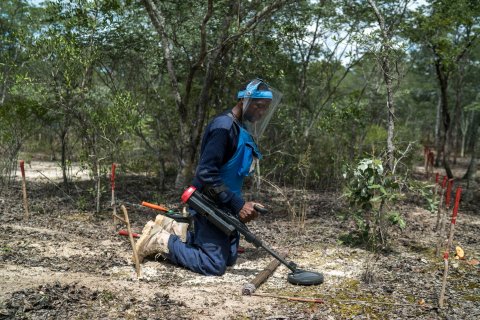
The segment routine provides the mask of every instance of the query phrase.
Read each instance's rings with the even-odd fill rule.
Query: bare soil
[[[261,201],[270,209],[270,213],[250,224],[251,230],[276,250],[289,250],[289,258],[305,269],[323,272],[326,280],[323,285],[306,287],[290,285],[286,280],[288,269],[282,266],[255,293],[273,296],[319,298],[323,303],[308,303],[263,296],[242,296],[242,286],[253,279],[272,259],[269,255],[242,240],[245,250],[234,267],[229,268],[223,277],[208,277],[199,275],[161,260],[150,260],[142,265],[142,277],[137,279],[131,257],[131,249],[128,238],[116,234],[121,227],[112,224],[109,192],[104,193],[101,213],[94,214],[93,182],[79,178],[66,192],[59,184],[58,177],[45,175],[45,164],[33,161],[27,169],[27,184],[31,218],[25,222],[20,179],[0,192],[0,319],[476,319],[480,318],[480,269],[475,260],[480,260],[479,232],[480,228],[480,201],[461,204],[452,248],[444,309],[437,308],[444,266],[443,258],[435,253],[436,235],[433,230],[437,216],[427,211],[425,201],[417,196],[408,196],[396,208],[406,220],[406,229],[392,229],[390,250],[374,255],[361,246],[348,245],[339,241],[354,228],[352,223],[340,217],[349,209],[335,192],[309,192],[306,205],[306,220],[303,229],[287,212],[286,199],[273,191],[260,193]],[[125,202],[138,203],[142,200],[160,203],[172,208],[179,208],[179,191],[157,192],[154,178],[120,175],[116,181],[118,198]],[[127,206],[134,231],[140,233],[145,223],[155,217],[156,213]],[[454,259],[455,246],[461,246],[465,253],[465,259]],[[29,171],[41,171],[44,175],[29,176]]]

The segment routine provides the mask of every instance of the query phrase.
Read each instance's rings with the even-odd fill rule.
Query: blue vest
[[[220,172],[223,181],[228,188],[238,196],[241,196],[241,191],[243,184],[244,177],[249,176],[251,172],[251,168],[254,156],[260,160],[262,156],[257,147],[257,146],[252,137],[245,129],[240,126],[238,142],[236,151],[230,160],[221,167]]]

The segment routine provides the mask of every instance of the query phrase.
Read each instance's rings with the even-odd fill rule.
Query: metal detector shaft
[[[238,232],[243,235],[246,241],[253,244],[257,248],[259,247],[263,249],[283,264],[293,272],[295,272],[298,266],[294,263],[286,260],[278,253],[264,243],[252,233],[250,231],[247,226],[240,221],[227,213],[223,212],[220,214],[219,212],[218,216],[220,216],[230,224],[233,225]]]
[[[297,266],[295,263],[287,261],[278,253],[266,245],[258,238],[254,234],[250,232],[247,226],[235,217],[223,210],[217,207],[213,201],[193,187],[191,187],[186,190],[182,196],[182,201],[189,204],[192,209],[205,216],[210,222],[216,226],[223,232],[228,235],[231,235],[233,231],[237,230],[241,234],[244,236],[246,241],[253,244],[256,247],[262,248],[292,271],[293,272],[297,271]]]
[[[290,261],[288,261],[283,258],[275,251],[264,245],[263,244],[262,248],[283,264],[293,272],[294,272],[297,270],[297,266],[294,262]]]

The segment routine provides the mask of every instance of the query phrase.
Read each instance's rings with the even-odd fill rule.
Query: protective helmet
[[[262,80],[257,78],[248,83],[245,89],[238,92],[237,97],[238,99],[242,99],[243,104],[242,107],[242,122],[247,130],[257,141],[261,137],[280,102],[282,95],[279,91],[270,86]]]

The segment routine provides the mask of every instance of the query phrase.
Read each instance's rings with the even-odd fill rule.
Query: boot
[[[155,220],[155,224],[159,226],[164,230],[170,233],[178,236],[182,242],[186,243],[187,233],[187,232],[189,224],[187,223],[180,223],[171,218],[167,217],[163,215],[157,215],[156,219]]]
[[[136,244],[136,249],[139,261],[139,264],[143,262],[144,258],[153,254],[165,254],[169,253],[168,245],[168,241],[171,234],[162,229],[160,226],[156,225],[153,221],[149,221],[145,226],[143,230],[140,238]]]

